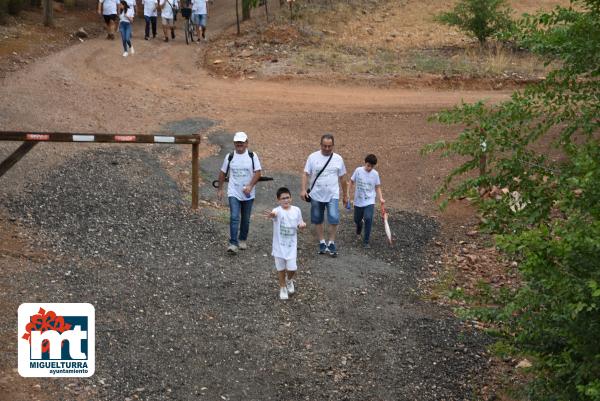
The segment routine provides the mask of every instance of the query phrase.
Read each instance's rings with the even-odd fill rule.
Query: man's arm
[[[259,180],[261,176],[261,170],[256,170],[251,181],[248,185],[244,187],[243,192],[247,195],[249,195],[251,193],[252,189],[256,184]]]
[[[342,189],[343,195],[343,204],[346,205],[348,200],[348,191],[347,193],[348,188],[347,183],[346,174],[343,175],[339,177],[339,178]]]
[[[309,182],[310,177],[308,173],[304,172],[303,171],[301,186],[301,198],[304,200],[306,200],[307,193],[306,191],[307,187],[307,183]]]

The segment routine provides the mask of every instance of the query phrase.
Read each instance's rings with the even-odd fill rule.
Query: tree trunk
[[[268,4],[268,0],[264,0],[265,10],[267,23],[269,23],[269,19]]]
[[[245,21],[250,19],[251,17],[250,12],[251,8],[250,1],[248,0],[242,0],[242,21]]]
[[[237,35],[239,36],[241,32],[240,33],[240,28],[239,11],[239,4],[238,6],[239,0],[236,0],[236,15],[237,31]]]
[[[44,15],[43,20],[44,26],[53,26],[53,0],[43,0],[44,11]]]

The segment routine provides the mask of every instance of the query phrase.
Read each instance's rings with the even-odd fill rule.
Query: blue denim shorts
[[[205,14],[192,14],[192,19],[195,24],[202,27],[206,27],[207,17],[207,15]]]
[[[333,199],[328,202],[320,202],[313,199],[311,202],[311,224],[322,224],[324,221],[324,213],[327,208],[327,220],[328,224],[336,225],[339,224],[340,217],[339,210],[339,199]]]

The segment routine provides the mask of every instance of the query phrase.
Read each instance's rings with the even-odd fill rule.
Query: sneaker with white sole
[[[331,257],[337,257],[338,254],[337,249],[335,243],[331,242],[327,247],[327,250]]]
[[[228,248],[227,247],[227,252],[230,254],[236,254],[238,251],[238,246],[234,245],[235,244],[230,244]]]
[[[322,241],[319,245],[319,249],[318,254],[325,254],[327,251],[327,245],[323,242]]]
[[[294,280],[290,279],[291,280],[286,280],[286,286],[288,294],[290,295],[295,293],[295,289]]]
[[[126,50],[123,54],[123,57],[127,57],[128,56],[128,52]]]
[[[130,47],[129,51],[132,55],[135,54],[135,51],[133,47]]]
[[[239,244],[239,249],[241,250],[245,250],[249,247],[248,246],[246,241],[241,241],[240,239]]]
[[[289,299],[288,292],[286,287],[282,287],[280,288],[280,292],[279,294],[280,300],[287,300]]]

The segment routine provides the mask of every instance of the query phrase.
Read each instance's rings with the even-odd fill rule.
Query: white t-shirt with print
[[[120,22],[130,23],[133,19],[135,15],[135,12],[133,8],[131,7],[129,7],[126,12],[122,12],[119,14],[119,18]],[[131,18],[131,20],[127,18],[127,17]]]
[[[252,171],[252,161],[247,150],[243,154],[233,153],[234,155],[229,166],[229,172],[228,197],[232,196],[241,201],[243,201],[255,198],[255,186],[252,190],[249,198],[243,192],[243,187],[249,184],[253,177],[255,172],[261,170],[261,166],[257,154],[253,152],[254,164],[254,171]],[[221,170],[224,174],[227,171],[228,159],[229,154],[225,156],[225,158]]]
[[[366,171],[364,167],[358,167],[354,172],[351,179],[355,186],[354,206],[363,207],[374,204],[376,199],[376,186],[380,186],[380,178],[378,173],[374,168],[369,172]]]
[[[334,199],[339,199],[339,177],[346,175],[346,170],[343,159],[339,154],[333,153],[333,156],[326,168],[319,177],[310,192],[311,198],[320,202],[328,202]],[[308,158],[304,170],[304,172],[310,175],[309,185],[307,189],[310,189],[317,175],[325,165],[330,156],[324,156],[320,151],[312,153]]]
[[[116,15],[117,13],[117,7],[118,1],[116,0],[99,0],[100,5],[101,3],[102,10],[102,14],[105,15]]]
[[[295,206],[291,206],[286,210],[280,206],[272,210],[277,214],[273,219],[273,231],[272,254],[275,257],[282,258],[288,260],[295,259],[297,256],[297,237],[298,225],[303,222],[301,210]]]
[[[177,9],[178,5],[177,0],[160,0],[161,10],[161,14],[162,18],[169,19],[173,19],[173,7]]]
[[[144,15],[150,17],[157,16],[157,11],[158,1],[156,0],[143,0],[144,11]]]
[[[192,13],[195,14],[202,15],[206,15],[207,13],[207,1],[205,0],[192,0]]]

